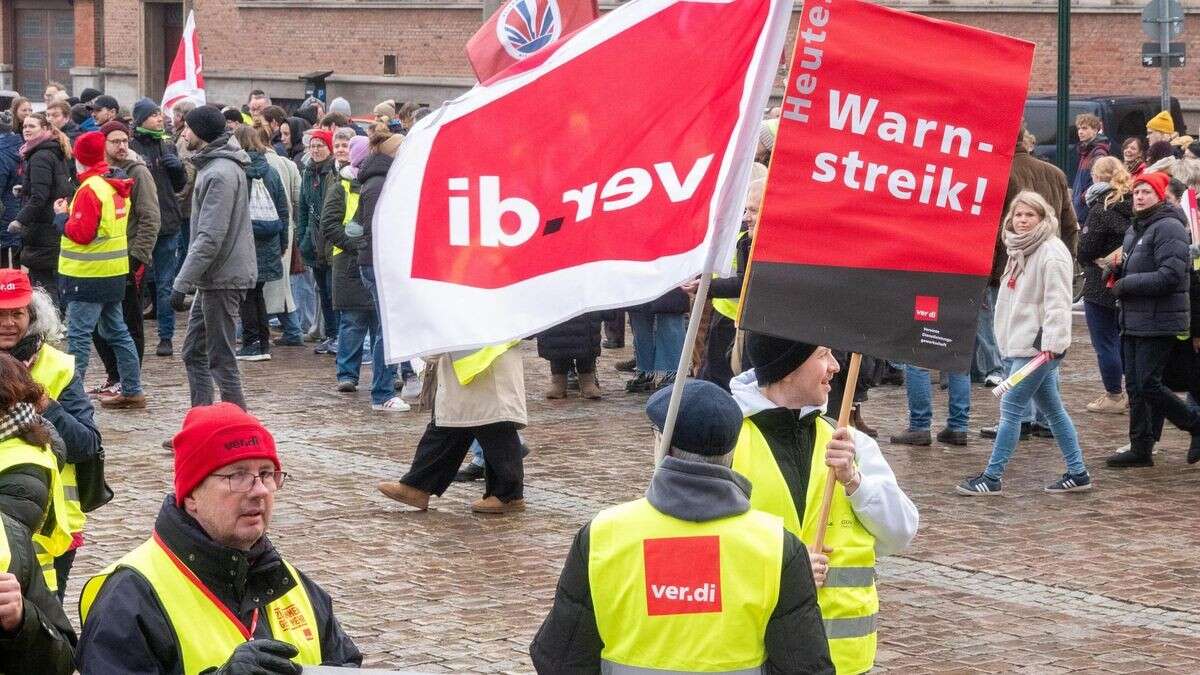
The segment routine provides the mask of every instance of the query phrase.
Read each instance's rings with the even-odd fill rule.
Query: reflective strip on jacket
[[[345,194],[345,206],[342,224],[343,228],[353,220],[357,212],[358,206],[360,199],[360,193],[352,190],[351,180],[341,179],[341,186]],[[332,246],[332,256],[337,256],[344,252],[340,247]]]
[[[722,315],[732,320],[737,321],[740,303],[740,298],[712,298],[711,302],[713,309]],[[739,270],[736,245],[732,262],[732,270],[735,276]],[[736,241],[739,242],[744,238],[748,236],[748,232],[744,230],[739,232]],[[714,278],[718,275],[714,274]]]
[[[61,236],[58,274],[76,278],[106,278],[122,276],[129,272],[127,233],[130,203],[128,198],[120,196],[117,192],[102,176],[94,175],[84,181],[79,190],[89,187],[101,204],[100,222],[94,239],[86,244],[80,244],[65,236]],[[72,198],[72,210],[75,204]]]
[[[487,347],[473,351],[469,350],[451,353],[453,368],[460,385],[468,386],[475,377],[487,370],[495,360],[521,341],[514,340],[507,343]]]

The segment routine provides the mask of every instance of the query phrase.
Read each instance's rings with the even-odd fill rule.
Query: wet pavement
[[[368,392],[335,393],[333,357],[312,355],[311,348],[275,348],[273,361],[241,364],[249,404],[276,436],[285,469],[294,477],[278,495],[271,537],[287,558],[332,593],[339,618],[366,656],[366,665],[429,672],[531,672],[527,646],[550,606],[561,564],[575,532],[601,508],[641,496],[651,471],[652,433],[642,411],[646,395],[626,394],[613,362],[632,356],[632,347],[605,352],[599,365],[604,400],[544,400],[550,372],[528,341],[524,351],[530,415],[524,438],[533,451],[525,463],[527,511],[507,517],[473,515],[466,506],[482,492],[482,483],[455,484],[425,513],[412,512],[378,494],[375,483],[400,476],[410,461],[429,413],[372,413]],[[910,550],[879,563],[881,604],[878,669],[899,672],[1200,672],[1199,467],[1185,464],[1186,434],[1169,428],[1153,468],[1117,471],[1103,467],[1103,457],[1127,441],[1127,416],[1090,414],[1083,406],[1102,392],[1082,317],[1077,317],[1074,344],[1065,364],[1063,395],[1077,428],[1097,489],[1085,494],[1047,495],[1041,489],[1065,470],[1053,440],[1023,441],[1008,468],[1001,497],[970,498],[954,495],[955,482],[982,469],[992,446],[975,432],[997,420],[998,403],[986,388],[973,387],[970,445],[913,448],[885,442],[907,424],[903,387],[873,388],[864,416],[880,432],[883,451],[921,513],[921,531]],[[99,412],[115,501],[92,515],[69,587],[68,612],[76,621],[75,598],[84,579],[144,540],[172,477],[172,456],[159,445],[178,429],[189,401],[181,361],[147,355],[143,379],[151,403],[146,411]],[[945,390],[936,390],[934,431],[946,418]],[[104,372],[93,359],[89,386]]]

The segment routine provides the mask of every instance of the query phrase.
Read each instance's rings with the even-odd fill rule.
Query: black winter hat
[[[746,350],[756,373],[758,385],[765,385],[780,381],[807,360],[817,349],[816,345],[776,337],[760,333],[747,331]]]
[[[133,105],[132,114],[132,119],[135,127],[142,126],[146,119],[156,112],[160,111],[159,105],[152,100],[144,97],[140,99]]]
[[[101,91],[91,87],[83,89],[79,96],[79,102],[88,103],[94,99],[102,95]]]
[[[741,410],[730,394],[711,382],[688,379],[684,384],[676,423],[670,445],[681,450],[703,456],[718,456],[728,454],[734,450],[743,421]],[[649,398],[645,412],[657,429],[662,430],[666,419],[672,391],[677,384],[660,390]]]
[[[95,110],[103,108],[106,109],[119,110],[120,104],[114,97],[107,95],[100,95],[91,100],[92,109]]]
[[[226,119],[220,110],[212,106],[206,105],[195,108],[185,116],[185,123],[197,137],[207,143],[213,142],[225,132]]]

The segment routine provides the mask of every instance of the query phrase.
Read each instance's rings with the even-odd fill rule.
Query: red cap
[[[1150,186],[1155,192],[1160,200],[1165,199],[1165,195],[1171,178],[1166,174],[1161,172],[1145,172],[1136,178],[1133,182],[1134,187],[1140,183],[1144,183]]]
[[[175,456],[175,496],[177,505],[182,506],[185,498],[213,472],[229,464],[247,459],[270,459],[279,471],[280,465],[273,437],[257,418],[231,403],[221,402],[214,405],[193,407],[187,414],[181,429],[173,438]]]
[[[32,293],[32,287],[28,275],[23,270],[4,268],[0,268],[0,309],[13,309],[26,307],[30,304]]]
[[[98,131],[92,131],[82,135],[74,142],[73,153],[79,163],[87,167],[91,167],[105,161],[105,148],[106,138],[104,134]]]
[[[323,141],[322,142],[327,146],[332,153],[333,150],[333,137],[332,133],[326,130],[317,129],[310,132],[310,139]]]

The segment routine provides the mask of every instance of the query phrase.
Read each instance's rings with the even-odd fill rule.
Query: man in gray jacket
[[[187,115],[184,134],[196,171],[190,220],[190,238],[188,252],[174,282],[171,303],[178,312],[186,308],[185,294],[195,289],[195,296],[189,315],[182,356],[187,372],[192,406],[211,405],[214,399],[213,378],[217,383],[222,400],[246,407],[235,355],[236,326],[239,308],[247,290],[256,285],[257,267],[249,209],[249,191],[245,169],[251,161],[235,139],[225,131],[225,119],[219,110],[210,106],[200,106]]]

